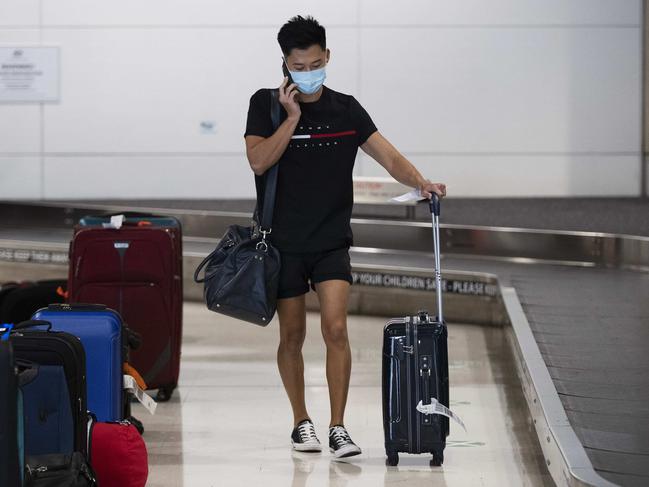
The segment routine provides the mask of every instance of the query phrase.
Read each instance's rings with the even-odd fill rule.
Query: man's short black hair
[[[281,27],[277,37],[278,42],[285,56],[289,56],[293,48],[302,49],[306,49],[315,44],[319,45],[324,51],[326,48],[326,37],[325,28],[319,24],[319,22],[311,16],[304,17],[298,15],[293,17]]]

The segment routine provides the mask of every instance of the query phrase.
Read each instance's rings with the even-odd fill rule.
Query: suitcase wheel
[[[399,457],[397,452],[386,452],[387,456],[386,461],[386,465],[389,466],[397,466],[399,462]]]
[[[159,388],[159,389],[157,393],[156,400],[158,402],[166,402],[170,400],[173,394],[173,392],[175,388],[174,386],[166,386]]]
[[[430,462],[431,467],[432,466],[440,466],[442,465],[444,460],[444,456],[443,451],[439,451],[437,452],[431,452],[433,453],[433,457]]]

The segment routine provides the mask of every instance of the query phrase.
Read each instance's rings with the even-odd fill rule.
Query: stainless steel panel
[[[441,254],[463,255],[522,263],[555,263],[564,265],[618,267],[645,271],[649,270],[649,237],[587,232],[575,232],[441,224]],[[429,222],[353,218],[351,222],[356,247],[381,249],[393,252],[418,252],[433,253]],[[0,204],[1,222],[6,225],[22,226],[26,225],[58,228],[69,227],[82,216],[89,213],[108,211],[127,211],[130,207],[83,204],[76,206],[69,203],[51,203],[46,204],[10,203]],[[195,237],[220,238],[231,224],[250,225],[251,215],[247,213],[193,210],[176,210],[153,208],[137,208],[142,211],[175,216],[181,220],[184,235]]]

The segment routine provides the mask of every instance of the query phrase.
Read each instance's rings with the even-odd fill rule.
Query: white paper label
[[[128,375],[123,375],[123,384],[124,388],[127,392],[132,393],[143,406],[153,415],[156,411],[157,405],[156,401],[144,392],[139,386],[136,381],[132,376]]]
[[[419,189],[415,189],[399,196],[393,197],[390,201],[398,202],[402,202],[417,201],[423,199],[423,197]]]
[[[416,408],[420,413],[429,415],[432,414],[437,414],[445,416],[453,420],[458,424],[466,431],[466,428],[461,418],[445,406],[437,401],[437,399],[431,396],[431,403],[424,405],[422,401],[417,404]]]
[[[102,223],[103,228],[110,228],[119,229],[122,227],[125,217],[124,215],[113,215],[115,216],[111,216],[110,223]]]

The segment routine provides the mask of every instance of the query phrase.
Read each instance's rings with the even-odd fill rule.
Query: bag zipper
[[[87,448],[87,454],[88,462],[92,464],[92,433],[94,429],[96,422],[96,418],[92,415],[89,420],[89,425],[87,435],[87,439],[88,443]]]
[[[421,320],[417,317],[413,327],[413,356],[411,362],[418,367],[419,361],[418,338],[418,325]],[[416,439],[416,452],[419,453],[421,446],[421,429],[419,425],[419,422],[415,420],[411,426],[415,429]],[[420,396],[420,392],[419,381],[415,379],[415,402]],[[415,419],[418,416],[415,412]]]
[[[412,373],[411,368],[412,368],[411,359],[406,358],[406,365],[407,387],[408,394],[406,394],[408,403],[407,405],[408,417],[408,444],[409,452],[412,452],[412,411],[413,407],[412,402],[412,390],[411,377]],[[410,339],[411,318],[408,318],[406,322],[406,347],[411,348]],[[410,354],[411,352],[405,352]]]
[[[439,332],[439,327],[436,331],[433,341],[433,350],[434,354],[431,366],[434,367],[435,377],[435,383],[437,398],[440,404],[442,400],[441,395],[441,391],[439,382],[438,357],[439,359],[438,350],[438,345],[437,341],[439,337],[438,330]],[[442,437],[444,433],[443,428],[443,420],[437,415],[433,415],[437,420],[439,426],[440,434]]]

